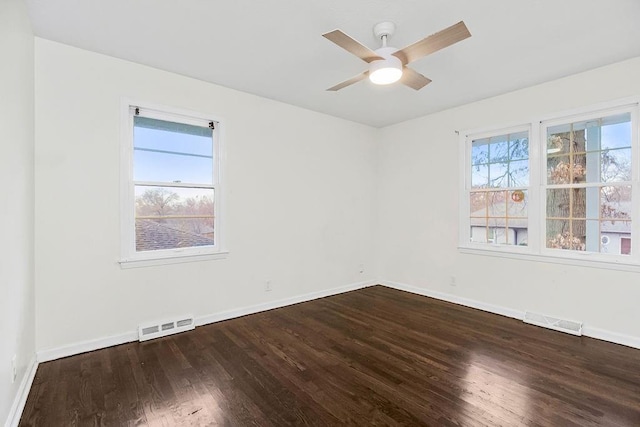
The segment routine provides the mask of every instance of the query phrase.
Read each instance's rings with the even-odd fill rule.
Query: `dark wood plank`
[[[229,425],[233,426],[352,425],[514,426],[518,425],[561,426],[640,426],[640,351],[584,337],[576,337],[524,324],[520,321],[383,287],[378,286],[197,328],[189,332],[144,343],[133,343],[40,364],[19,425],[24,426],[160,426]]]

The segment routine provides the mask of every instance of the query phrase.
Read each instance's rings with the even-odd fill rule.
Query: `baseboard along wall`
[[[274,301],[196,317],[195,322],[196,327],[217,322],[312,300],[364,288],[378,284],[392,288],[453,303],[520,320],[524,319],[524,311],[508,308],[450,294],[427,289],[393,281],[366,281],[321,291],[314,292]],[[139,340],[137,330],[133,330],[121,334],[72,344],[67,346],[37,351],[37,359],[40,363]],[[635,348],[640,349],[640,337],[636,337],[617,333],[594,327],[585,324],[582,331],[583,335],[602,340]]]
[[[28,365],[19,387],[5,423],[5,427],[17,427],[24,409],[28,395],[34,380],[38,365],[38,363],[35,357],[33,357]]]
[[[381,281],[380,284],[392,288],[412,293],[437,299],[453,303],[520,320],[523,320],[525,312],[505,307],[495,305],[446,293],[431,290],[402,283],[390,281]],[[582,335],[597,339],[638,349],[640,349],[640,337],[630,336],[593,327],[585,324],[582,330]]]
[[[309,293],[283,299],[216,313],[202,316],[195,318],[195,327],[217,322],[299,303],[310,301],[316,299],[351,291],[375,285],[378,282],[372,281],[364,281],[330,289]],[[37,351],[37,361],[40,363],[58,359],[78,354],[101,349],[138,340],[138,331],[135,329],[121,334],[72,344],[60,347]]]

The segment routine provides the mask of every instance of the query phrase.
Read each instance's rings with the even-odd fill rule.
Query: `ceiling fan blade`
[[[363,45],[340,30],[335,30],[322,35],[324,37],[351,53],[357,56],[366,62],[369,63],[375,60],[379,60],[384,59],[377,55],[374,51]]]
[[[399,58],[404,65],[408,64],[430,54],[454,44],[471,36],[469,31],[463,21],[460,22],[425,38],[393,53],[393,55]]]
[[[403,69],[403,73],[400,82],[416,90],[419,90],[431,82],[431,80],[421,74],[410,68],[405,66]]]
[[[334,86],[326,90],[329,91],[337,91],[345,87],[349,86],[362,80],[368,77],[369,71],[366,71],[362,73],[353,77]]]

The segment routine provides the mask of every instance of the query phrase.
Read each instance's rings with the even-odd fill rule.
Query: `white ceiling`
[[[166,70],[369,125],[380,127],[640,55],[640,0],[632,0],[349,0],[28,0],[35,35],[40,37]],[[398,27],[389,44],[400,48],[464,19],[473,37],[411,64],[413,68],[434,81],[419,92],[399,84],[381,88],[365,81],[334,93],[324,90],[367,69],[366,64],[322,37],[323,33],[338,28],[373,49],[380,47],[372,32],[373,24],[385,20],[392,20]]]

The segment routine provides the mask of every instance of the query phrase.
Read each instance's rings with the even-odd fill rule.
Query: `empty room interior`
[[[0,271],[0,420],[5,426],[408,425],[453,426],[640,426],[640,87],[640,3],[636,0],[581,0],[513,2],[508,0],[340,1],[1,0],[0,5],[0,176],[5,186],[0,219],[3,246]]]

